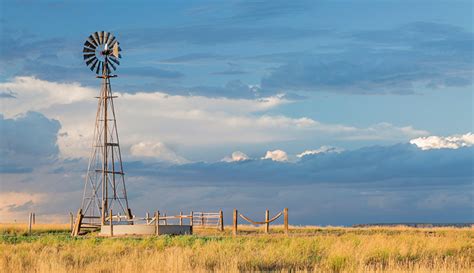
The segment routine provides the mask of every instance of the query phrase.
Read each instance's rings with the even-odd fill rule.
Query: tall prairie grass
[[[250,272],[255,271],[300,272],[474,272],[474,231],[470,228],[439,228],[421,229],[401,227],[342,228],[336,227],[292,227],[290,236],[285,236],[281,227],[272,227],[271,234],[264,234],[262,229],[249,226],[239,226],[241,236],[234,238],[230,236],[231,230],[228,228],[222,233],[212,229],[197,229],[194,236],[171,236],[124,238],[101,238],[93,234],[84,237],[72,238],[68,235],[68,225],[44,225],[35,227],[32,235],[25,234],[26,226],[16,225],[0,225],[0,272],[176,272]]]

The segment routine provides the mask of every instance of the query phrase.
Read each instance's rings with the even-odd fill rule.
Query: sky
[[[157,209],[171,213],[194,210],[215,211],[222,209],[228,221],[233,207],[254,218],[262,217],[268,207],[272,215],[287,206],[290,212],[290,224],[339,225],[388,222],[474,222],[474,144],[473,113],[474,31],[472,1],[179,1],[43,1],[0,1],[0,222],[26,221],[28,212],[35,211],[39,221],[66,221],[69,211],[75,212],[80,206],[92,136],[100,82],[84,63],[81,51],[85,40],[92,32],[104,30],[114,33],[123,49],[121,63],[112,82],[112,89],[118,97],[115,101],[130,207],[139,216]]]

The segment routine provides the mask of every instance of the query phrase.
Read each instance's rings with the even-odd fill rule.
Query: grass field
[[[263,234],[262,229],[249,226],[239,227],[242,235],[233,239],[228,228],[222,233],[212,229],[197,229],[194,236],[173,236],[122,238],[101,238],[93,234],[84,237],[70,238],[67,225],[35,225],[33,235],[26,234],[26,225],[16,224],[0,224],[0,272],[171,272],[247,272],[251,271],[304,272],[474,272],[474,230],[470,228],[433,228],[421,229],[402,227],[340,228],[334,227],[291,227],[289,237],[284,235],[281,226],[272,227],[269,235]]]

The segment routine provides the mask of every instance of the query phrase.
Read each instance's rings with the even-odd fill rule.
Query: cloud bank
[[[324,123],[309,117],[292,117],[273,113],[279,107],[293,102],[281,96],[276,96],[254,99],[211,98],[199,96],[189,96],[171,95],[164,92],[128,93],[119,91],[114,93],[120,97],[115,100],[118,123],[118,129],[126,157],[131,147],[145,141],[153,143],[165,143],[170,146],[207,148],[213,146],[253,145],[262,143],[295,142],[306,142],[310,145],[314,135],[318,135],[320,139],[363,141],[407,141],[412,138],[429,135],[429,132],[409,126],[398,126],[384,122],[360,128],[341,124]],[[90,147],[93,124],[96,108],[96,99],[98,90],[82,86],[77,83],[55,83],[31,77],[18,77],[6,82],[0,83],[0,92],[13,92],[16,98],[0,98],[0,100],[9,100],[3,106],[2,110],[7,118],[30,111],[36,111],[48,118],[58,120],[61,126],[58,136],[58,144],[61,158],[88,157]],[[223,156],[215,154],[213,160]],[[186,154],[181,154],[186,158],[190,157]]]

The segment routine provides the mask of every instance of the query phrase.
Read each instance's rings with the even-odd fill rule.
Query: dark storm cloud
[[[30,57],[36,57],[45,54],[51,54],[51,52],[57,52],[65,48],[65,41],[58,38],[49,38],[47,39],[39,38],[31,34],[14,30],[7,28],[2,33],[2,41],[0,44],[0,60],[6,64],[11,63],[17,60],[21,60]]]
[[[173,43],[180,43],[211,46],[216,44],[243,43],[257,41],[264,42],[279,41],[283,41],[317,35],[321,35],[328,32],[325,30],[307,28],[300,28],[281,26],[255,27],[224,25],[195,25],[191,26],[159,28],[144,28],[124,30],[122,36],[124,42],[137,45],[137,47],[145,47]]]
[[[162,61],[159,62],[166,63],[180,64],[193,63],[198,63],[202,61],[219,60],[225,59],[229,57],[227,57],[222,55],[207,53],[190,53],[188,54],[182,55],[162,60]]]
[[[340,36],[347,41],[333,49],[339,49],[339,53],[323,53],[291,54],[287,56],[278,53],[275,60],[285,62],[262,79],[261,85],[264,90],[298,90],[314,92],[324,91],[361,94],[411,94],[415,92],[416,85],[433,88],[448,86],[468,86],[472,84],[472,76],[474,69],[472,54],[474,43],[474,34],[457,27],[442,24],[417,22],[393,29],[374,31],[361,31]],[[266,55],[267,60],[272,58]]]
[[[122,75],[128,76],[145,77],[161,79],[175,79],[183,77],[183,74],[180,72],[167,70],[154,67],[123,67],[125,68],[120,68],[120,71]]]
[[[268,160],[249,160],[241,162],[196,163],[181,165],[167,165],[162,163],[128,162],[124,166],[129,175],[137,183],[129,183],[130,189],[136,197],[132,203],[144,208],[159,206],[163,208],[182,208],[190,210],[197,207],[212,210],[218,207],[223,208],[227,216],[235,206],[243,211],[255,214],[256,210],[268,208],[273,212],[285,206],[290,207],[293,221],[299,224],[348,224],[374,222],[472,222],[472,188],[474,155],[474,148],[447,149],[423,151],[410,144],[400,144],[386,147],[375,146],[339,153],[330,153],[304,156],[300,161],[293,163],[276,162]],[[154,199],[156,195],[163,196],[158,204],[145,201]]]
[[[136,175],[155,175],[167,181],[184,181],[195,184],[212,185],[216,186],[221,185],[257,184],[268,185],[296,185],[326,183],[347,184],[364,183],[368,188],[389,186],[398,187],[430,187],[434,185],[440,185],[448,187],[458,184],[466,185],[472,182],[474,161],[473,156],[474,148],[463,148],[455,150],[446,149],[423,151],[410,144],[400,144],[392,146],[377,146],[339,153],[330,153],[304,156],[300,161],[294,163],[278,162],[267,160],[250,160],[242,162],[192,163],[191,164],[166,166],[154,165],[138,162],[127,163],[127,168]]]
[[[313,2],[309,1],[294,1],[276,0],[274,1],[240,1],[236,2],[232,10],[236,13],[229,18],[230,19],[241,21],[252,21],[270,19],[277,17],[284,16],[288,16],[297,14],[302,13],[308,10]]]
[[[57,156],[59,152],[57,144],[57,134],[61,126],[57,120],[47,118],[42,114],[35,112],[28,112],[23,116],[12,119],[5,119],[0,113],[0,130],[1,134],[0,149],[0,171],[4,173],[12,173],[31,172],[32,168],[39,165],[54,160]]]

